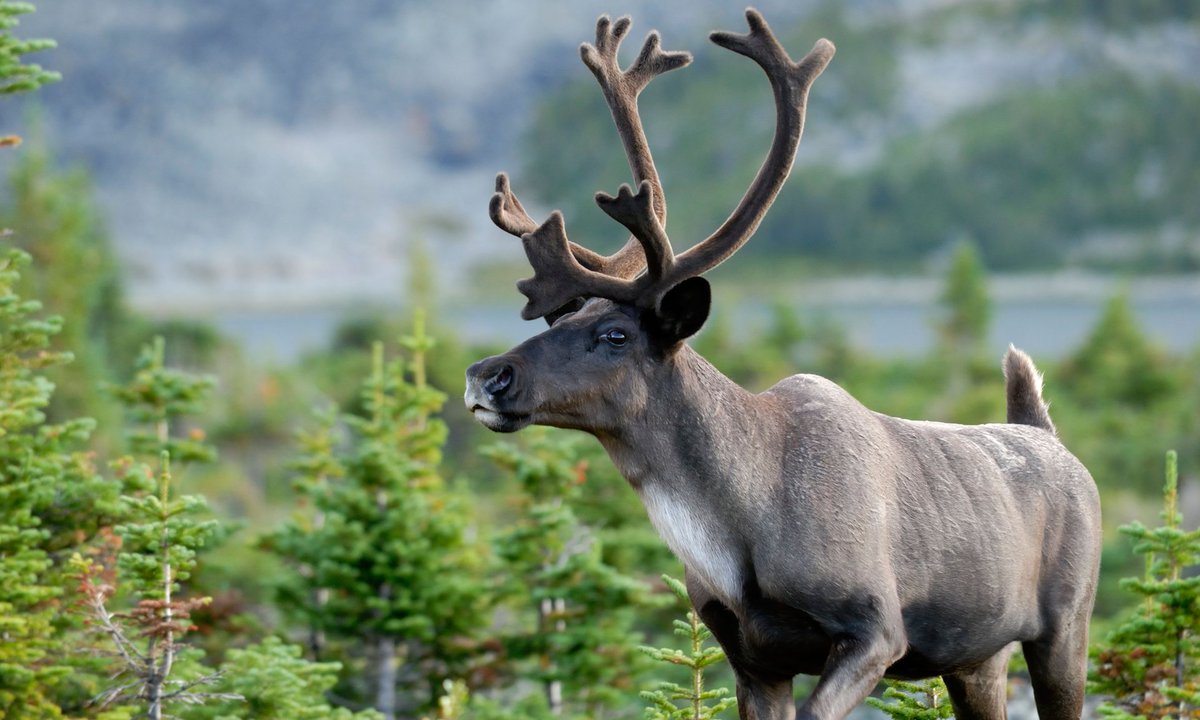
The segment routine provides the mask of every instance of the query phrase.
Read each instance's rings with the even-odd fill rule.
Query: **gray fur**
[[[1043,400],[1041,394],[1043,382],[1042,375],[1038,372],[1029,356],[1020,350],[1010,345],[1003,362],[1007,399],[1007,422],[1030,425],[1056,433],[1056,429],[1050,417],[1048,405]]]
[[[728,654],[738,679],[742,719],[793,718],[790,686],[795,673],[822,675],[816,690],[801,708],[803,717],[842,718],[884,677],[946,676],[959,717],[1004,717],[1002,684],[1013,642],[1024,645],[1042,718],[1079,718],[1086,670],[1086,642],[1099,559],[1100,507],[1092,477],[1049,430],[1024,424],[959,425],[896,419],[870,411],[834,383],[814,375],[796,375],[755,396],[736,385],[684,344],[664,350],[633,308],[596,299],[509,353],[482,361],[468,370],[467,406],[492,429],[509,432],[533,423],[580,429],[595,435],[647,506],[652,520],[686,568],[690,598]],[[1010,382],[1027,385],[1033,365],[1009,353]],[[482,389],[501,367],[512,368],[512,383],[497,395]],[[607,347],[597,338],[615,326],[628,335],[624,348]]]
[[[747,10],[748,34],[713,33],[713,42],[754,59],[771,79],[778,127],[760,171],[730,218],[708,238],[676,257],[665,234],[666,205],[636,109],[636,95],[652,77],[688,62],[682,53],[662,53],[652,33],[630,70],[620,70],[615,55],[630,21],[598,20],[595,46],[584,46],[583,57],[604,90],[638,186],[598,197],[600,206],[635,236],[622,250],[605,258],[568,240],[560,213],[537,226],[500,175],[489,209],[494,223],[521,239],[536,276],[517,285],[529,299],[522,315],[548,318],[551,328],[502,355],[480,361],[467,370],[466,406],[494,431],[511,432],[535,424],[577,429],[595,435],[641,499],[655,527],[685,566],[690,599],[725,650],[735,672],[741,720],[790,720],[796,716],[791,684],[795,674],[821,675],[815,690],[801,707],[801,717],[836,720],[858,705],[882,677],[944,677],[958,718],[1003,718],[1006,662],[1017,642],[1024,647],[1041,720],[1075,719],[1081,716],[1088,626],[1098,571],[1100,535],[1099,497],[1088,471],[1059,443],[1041,393],[1041,379],[1028,356],[1012,348],[1005,359],[1009,424],[969,426],[903,420],[874,413],[827,379],[798,374],[757,395],[741,389],[683,343],[706,320],[711,294],[702,275],[747,242],[789,174],[801,133],[809,86],[833,57],[833,44],[821,39],[800,62],[792,61],[757,11]]]

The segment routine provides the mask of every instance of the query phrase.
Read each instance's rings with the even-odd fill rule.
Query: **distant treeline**
[[[801,144],[797,168],[749,250],[760,257],[797,254],[842,268],[912,269],[963,239],[976,244],[989,268],[1001,270],[1075,266],[1178,272],[1200,269],[1200,205],[1194,198],[1200,183],[1200,85],[1194,77],[1161,69],[1172,65],[1169,47],[1151,64],[1136,50],[1160,35],[1197,33],[1195,3],[1026,2],[976,3],[911,16],[890,13],[867,25],[847,18],[841,6],[825,5],[800,27],[783,29],[786,45],[798,56],[820,35],[836,41],[839,54],[812,91],[807,142]],[[672,235],[690,243],[721,223],[753,177],[774,127],[768,87],[753,65],[698,46],[694,67],[655,82],[643,99],[643,115],[668,195]],[[590,239],[619,236],[611,221],[590,206],[594,190],[612,191],[629,177],[611,121],[591,77],[581,70],[577,80],[545,100],[527,139],[529,162],[518,181],[546,205],[563,206],[572,232]],[[971,47],[976,35],[1000,54],[1045,51],[1047,67],[1028,82],[1015,81],[975,104],[943,117],[906,99],[905,57]]]

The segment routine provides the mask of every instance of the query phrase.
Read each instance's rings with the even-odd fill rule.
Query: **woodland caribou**
[[[768,155],[747,193],[721,227],[687,251],[675,256],[665,233],[666,205],[635,103],[651,78],[690,63],[688,53],[661,51],[657,33],[651,33],[631,67],[621,70],[616,53],[631,20],[599,18],[595,45],[583,44],[580,54],[604,91],[638,187],[595,196],[599,207],[633,234],[622,249],[607,258],[568,241],[560,212],[535,224],[500,175],[489,208],[500,229],[520,237],[535,274],[517,285],[528,301],[521,316],[546,319],[551,327],[508,352],[476,363],[467,370],[466,407],[493,431],[513,432],[533,423],[581,430],[596,436],[641,499],[656,529],[685,566],[690,599],[727,653],[736,676],[741,719],[780,720],[796,717],[791,681],[799,673],[821,676],[800,717],[841,719],[885,677],[944,677],[958,718],[1004,718],[1007,662],[1016,642],[1023,645],[1041,720],[1080,718],[1084,690],[1087,632],[1098,570],[1100,515],[1098,496],[1089,473],[1058,439],[1041,395],[1041,378],[1026,354],[1011,348],[1002,363],[1007,381],[1008,423],[970,426],[896,419],[868,410],[834,383],[814,375],[795,375],[756,396],[733,383],[684,343],[706,321],[711,287],[700,275],[732,255],[754,232],[789,173],[801,135],[809,86],[831,60],[835,47],[823,38],[800,62],[793,62],[756,11],[748,10],[749,34],[712,33],[713,43],[753,59],[765,71],[774,93],[778,125]]]

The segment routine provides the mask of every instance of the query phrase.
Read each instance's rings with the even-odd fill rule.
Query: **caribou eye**
[[[601,339],[607,342],[611,345],[618,347],[623,346],[627,341],[627,336],[623,331],[616,329],[612,329],[601,335]]]

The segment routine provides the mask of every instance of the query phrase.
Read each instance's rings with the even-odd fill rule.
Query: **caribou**
[[[713,43],[754,60],[766,73],[774,94],[777,125],[767,157],[738,206],[712,235],[676,256],[665,232],[667,206],[638,112],[637,97],[652,78],[690,63],[689,53],[662,51],[658,33],[650,32],[633,64],[622,70],[616,52],[632,21],[599,18],[594,44],[581,45],[582,60],[600,82],[637,185],[595,195],[598,206],[632,234],[623,247],[607,257],[568,240],[561,212],[535,223],[501,174],[490,202],[489,217],[504,231],[520,238],[535,275],[517,284],[528,300],[521,317],[546,319],[550,327],[506,353],[479,361],[466,370],[465,407],[489,430],[511,433],[532,424],[581,430],[596,437],[643,503],[654,527],[683,564],[690,600],[725,651],[735,672],[741,720],[789,720],[798,716],[792,682],[797,673],[820,676],[798,717],[828,720],[845,717],[885,677],[913,679],[942,676],[959,719],[1006,717],[1006,682],[1009,657],[1019,643],[1024,652],[1039,714],[1045,720],[1081,717],[1086,670],[1088,626],[1097,582],[1100,535],[1099,495],[1087,470],[1059,441],[1042,394],[1042,378],[1026,354],[1010,346],[1002,364],[1006,380],[1007,422],[972,426],[900,419],[871,411],[834,383],[816,375],[797,374],[756,395],[728,379],[684,342],[705,323],[711,304],[710,284],[701,275],[731,256],[751,237],[790,173],[802,131],[809,88],[834,56],[834,45],[823,38],[798,63],[791,59],[759,13],[749,9],[749,33],[714,32]]]

